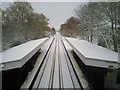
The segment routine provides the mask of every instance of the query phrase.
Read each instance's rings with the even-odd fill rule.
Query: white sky
[[[35,12],[39,13],[43,13],[47,18],[49,18],[50,27],[55,27],[55,29],[59,29],[61,24],[62,24],[69,18],[74,15],[75,15],[74,10],[76,8],[80,5],[80,3],[74,2],[44,2],[46,3],[40,2],[42,3],[38,2],[40,3],[35,2],[33,3],[34,2],[31,3],[33,7]]]

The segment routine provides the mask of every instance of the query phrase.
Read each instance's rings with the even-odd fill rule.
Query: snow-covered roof
[[[0,56],[3,58],[0,58],[1,59],[3,60],[0,60],[0,68],[1,66],[3,71],[4,70],[15,68],[21,67],[23,65],[38,51],[43,43],[48,39],[46,38],[42,38],[44,39],[39,39],[30,41],[20,45],[14,47],[5,51],[0,53]]]
[[[104,48],[95,44],[89,42],[84,40],[80,40],[75,38],[66,38],[66,39],[76,53],[86,65],[94,66],[98,67],[109,68],[118,68],[118,63],[120,64],[120,62],[118,62],[118,57],[118,53],[117,53],[106,48]]]

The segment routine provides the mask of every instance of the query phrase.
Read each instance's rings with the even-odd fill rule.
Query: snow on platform
[[[93,44],[89,42],[84,40],[80,40],[75,38],[66,38],[66,39],[73,49],[74,51],[80,58],[84,63],[84,64],[92,66],[107,68],[118,68],[119,65],[120,67],[119,63],[120,65],[120,62],[118,62],[118,53],[115,52],[108,49],[102,47],[95,44]]]
[[[0,52],[0,55],[2,60],[0,60],[0,69],[1,67],[3,71],[4,70],[16,68],[22,67],[35,53],[39,50],[41,46],[47,39],[48,38],[42,38],[44,39],[39,39],[30,41],[20,45],[14,47],[3,52]]]

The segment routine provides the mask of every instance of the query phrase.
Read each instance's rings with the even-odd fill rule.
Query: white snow
[[[21,60],[23,58],[28,54],[31,52],[42,43],[48,38],[42,38],[44,39],[33,40],[25,43],[17,46],[5,51],[0,53],[0,56],[2,56],[2,60],[0,60],[0,63],[5,63],[15,61]]]
[[[118,53],[115,52],[110,50],[97,45],[96,45],[84,40],[80,40],[73,38],[65,38],[81,53],[85,58],[89,58],[92,59],[105,61],[112,62],[118,62]]]

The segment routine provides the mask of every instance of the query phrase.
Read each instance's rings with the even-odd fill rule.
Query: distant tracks
[[[65,48],[65,47],[60,35],[58,33],[53,40],[43,60],[37,73],[36,78],[32,87],[33,88],[38,88],[36,89],[43,88],[49,88],[47,89],[58,88],[62,89],[67,88],[71,88],[75,89],[76,88],[80,88],[82,89],[79,78],[78,77],[71,61],[66,49]],[[78,87],[76,86],[79,85]]]

